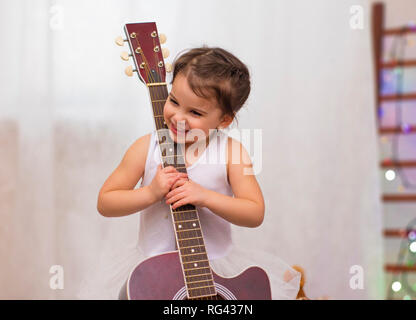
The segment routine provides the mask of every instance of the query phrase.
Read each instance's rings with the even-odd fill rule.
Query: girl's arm
[[[178,172],[172,165],[164,168],[159,164],[155,176],[149,185],[134,189],[141,177],[143,176],[146,162],[148,148],[150,141],[150,134],[138,139],[127,151],[120,164],[105,182],[99,193],[97,208],[102,215],[108,217],[117,217],[124,216],[138,212],[163,199],[163,198],[177,180],[187,178],[187,174]]]
[[[211,190],[207,190],[207,194],[204,205],[213,212],[228,221],[239,226],[252,227],[258,227],[263,221],[265,208],[263,196],[261,190],[253,172],[251,160],[245,148],[237,141],[229,137],[228,140],[227,165],[229,182],[234,193],[234,197],[224,195]]]
[[[137,189],[133,189],[143,175],[144,171],[147,154],[147,150],[150,140],[150,133],[135,141],[127,151],[119,165],[105,182],[99,193],[97,205],[98,212],[106,217],[116,217],[125,216],[141,210],[151,205],[157,201],[148,186]]]
[[[253,173],[251,160],[246,150],[240,143],[229,138],[227,157],[227,167],[229,182],[233,191],[234,197],[227,196],[205,188],[191,180],[185,179],[181,179],[174,183],[171,191],[165,195],[167,205],[171,204],[173,209],[189,203],[201,207],[206,207],[219,216],[232,223],[240,226],[251,227],[256,227],[260,225],[264,218],[264,201],[261,190]]]

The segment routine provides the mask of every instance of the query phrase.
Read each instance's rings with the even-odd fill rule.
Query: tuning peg
[[[159,40],[161,44],[164,44],[166,42],[167,38],[165,34],[159,34]]]
[[[133,75],[133,72],[137,72],[137,70],[133,70],[133,67],[131,66],[129,66],[125,68],[125,74],[130,77]]]
[[[123,52],[122,51],[120,55],[121,59],[122,59],[126,61],[128,61],[130,56],[132,56],[132,55],[124,51]]]
[[[172,65],[169,63],[165,63],[165,68],[166,72],[170,73],[171,71],[172,73]]]
[[[170,53],[168,49],[166,48],[162,48],[162,52],[163,58],[167,58],[168,57]]]
[[[128,40],[122,38],[122,36],[118,36],[115,40],[116,44],[120,46],[124,46],[124,42],[127,42]]]

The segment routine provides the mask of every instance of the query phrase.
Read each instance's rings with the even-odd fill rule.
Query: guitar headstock
[[[168,64],[165,65],[164,59],[169,55],[169,51],[165,48],[161,49],[161,43],[165,42],[166,38],[163,34],[159,35],[156,25],[153,21],[148,23],[138,23],[126,24],[124,29],[127,39],[125,40],[120,37],[116,38],[116,43],[122,46],[125,42],[129,42],[130,54],[124,51],[121,55],[121,58],[127,61],[131,57],[133,58],[135,69],[131,66],[127,67],[125,71],[128,76],[131,76],[136,71],[141,81],[148,85],[154,83],[164,83],[166,78],[166,72],[171,72],[171,66]]]

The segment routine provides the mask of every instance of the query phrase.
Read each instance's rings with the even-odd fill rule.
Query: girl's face
[[[181,134],[185,136],[185,144],[188,145],[194,142],[197,133],[200,140],[202,132],[207,139],[210,130],[220,127],[224,128],[232,122],[232,117],[223,114],[222,110],[218,107],[214,99],[205,99],[196,95],[189,86],[186,77],[182,74],[178,74],[173,82],[171,91],[164,107],[164,119],[169,129],[170,135],[175,142],[178,142],[178,134],[181,138]]]

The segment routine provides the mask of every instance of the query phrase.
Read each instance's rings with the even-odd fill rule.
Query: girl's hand
[[[160,163],[157,168],[156,174],[149,186],[153,193],[155,197],[156,201],[162,200],[164,196],[168,193],[174,183],[179,179],[187,178],[187,174],[179,172],[172,166],[167,167],[162,169],[162,165]]]
[[[172,209],[175,209],[186,204],[193,204],[194,206],[205,207],[206,199],[207,199],[209,190],[206,189],[191,180],[184,179],[180,179],[176,181],[171,191],[166,194],[165,198],[167,204],[172,204]]]

